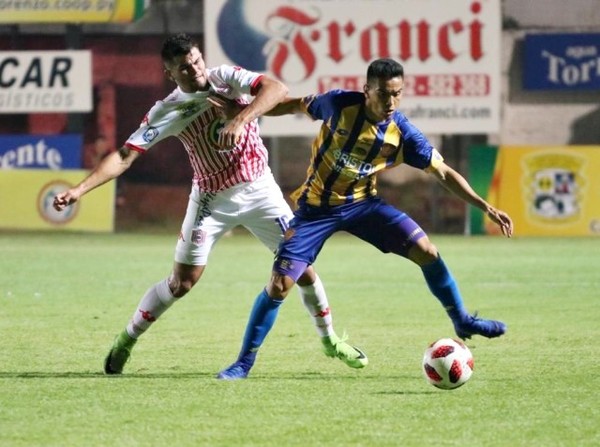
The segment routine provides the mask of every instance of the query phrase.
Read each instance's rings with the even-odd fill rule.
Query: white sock
[[[170,290],[167,278],[151,287],[147,291],[140,301],[137,309],[126,328],[127,332],[131,337],[136,339],[146,331],[176,300]]]
[[[318,334],[321,337],[329,336],[334,334],[331,314],[328,301],[324,287],[318,275],[317,276],[315,281],[312,285],[306,286],[299,286],[300,294],[302,300],[305,307],[311,316]]]

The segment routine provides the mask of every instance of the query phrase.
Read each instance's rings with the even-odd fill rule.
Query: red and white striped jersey
[[[245,132],[233,149],[219,152],[217,143],[219,130],[224,126],[224,122],[207,100],[210,91],[186,93],[177,88],[162,101],[157,101],[144,118],[140,126],[127,140],[125,145],[139,152],[145,152],[158,142],[170,136],[176,136],[183,144],[188,154],[194,173],[193,182],[203,191],[216,192],[243,182],[250,182],[269,171],[267,151],[259,134],[258,120],[245,125]],[[262,75],[239,67],[223,65],[207,69],[207,76],[211,91],[244,104],[249,103],[250,96],[254,94]]]

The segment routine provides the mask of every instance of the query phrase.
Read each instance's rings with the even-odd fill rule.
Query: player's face
[[[190,52],[185,55],[176,57],[171,61],[165,63],[165,72],[168,78],[177,83],[181,90],[187,93],[192,93],[201,90],[205,90],[208,88],[205,63],[198,48],[193,47]]]
[[[403,78],[399,77],[395,77],[390,79],[379,79],[375,82],[365,85],[364,90],[366,100],[365,102],[367,114],[369,117],[377,122],[389,119],[394,111],[398,108],[401,100],[403,89]]]

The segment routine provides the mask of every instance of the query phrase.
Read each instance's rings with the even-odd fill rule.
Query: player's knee
[[[284,299],[288,294],[294,284],[294,280],[288,276],[283,275],[276,273],[274,273],[267,287],[267,291],[268,295],[272,298],[280,299]]]
[[[427,238],[422,238],[410,249],[408,254],[408,258],[420,266],[428,264],[435,261],[438,257],[438,251],[436,246]]]
[[[190,278],[185,279],[181,278],[171,277],[169,280],[169,285],[171,292],[175,298],[180,298],[186,295],[193,287],[196,281]]]
[[[194,266],[182,264],[176,262],[168,281],[171,292],[175,298],[180,298],[187,294],[199,280],[203,273],[205,266]]]
[[[312,266],[308,266],[304,272],[298,279],[297,281],[298,285],[303,286],[311,285],[316,281],[317,277],[316,273],[313,267]]]

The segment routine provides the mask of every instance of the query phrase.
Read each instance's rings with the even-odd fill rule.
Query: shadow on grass
[[[206,372],[172,373],[135,373],[120,375],[107,375],[100,371],[88,372],[44,372],[40,371],[34,372],[0,372],[0,379],[87,379],[93,379],[104,378],[108,380],[139,379],[176,379],[199,378],[212,378],[215,374]]]
[[[217,372],[159,372],[155,373],[135,371],[121,375],[107,375],[100,371],[74,371],[60,372],[38,371],[15,371],[11,372],[5,371],[0,371],[0,379],[93,379],[120,380],[143,379],[216,379]],[[250,376],[246,381],[272,381],[276,380],[283,381],[292,380],[296,381],[300,380],[339,381],[372,381],[410,379],[411,377],[407,375],[387,375],[389,376],[356,374],[349,373],[343,374],[338,374],[314,372],[298,372],[294,373],[277,373],[267,374],[261,373]],[[379,392],[382,394],[388,394],[385,392]]]

